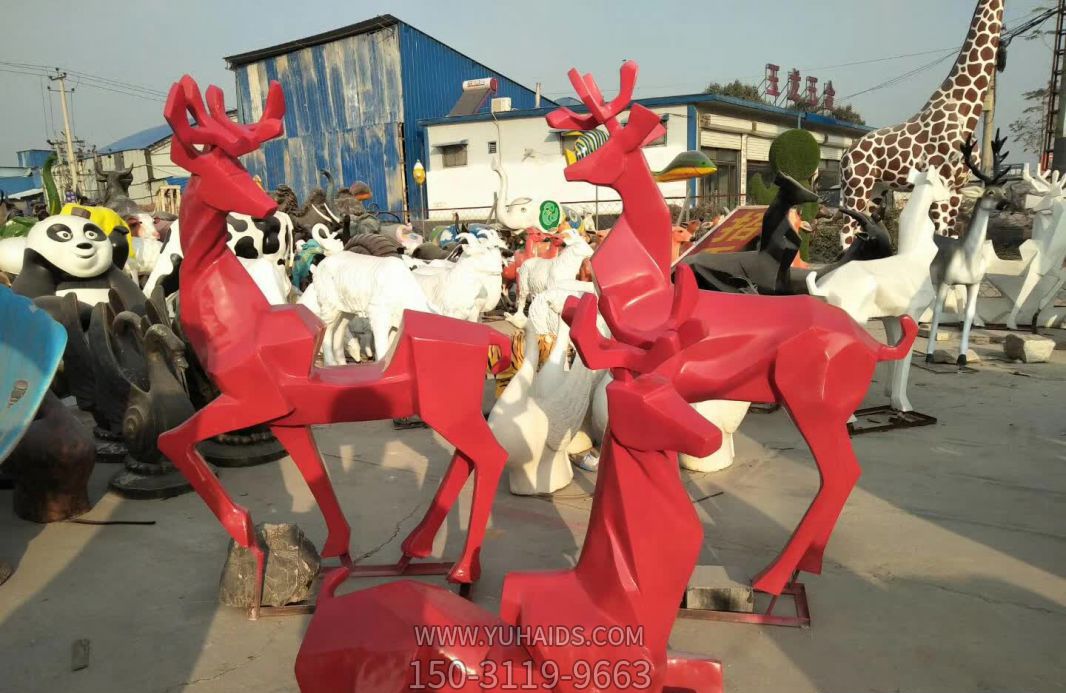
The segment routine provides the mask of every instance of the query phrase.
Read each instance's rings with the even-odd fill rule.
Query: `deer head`
[[[174,132],[171,156],[175,164],[190,171],[201,179],[198,193],[205,204],[219,211],[234,211],[264,218],[275,210],[276,202],[255,183],[237,158],[256,150],[264,142],[281,135],[283,128],[281,119],[285,110],[284,97],[279,83],[271,82],[260,122],[248,125],[235,124],[227,117],[222,91],[216,86],[208,87],[206,110],[197,83],[187,74],[171,88],[163,114]],[[194,123],[188,122],[191,114]]]
[[[1025,202],[1025,208],[1038,213],[1050,211],[1055,202],[1066,196],[1066,176],[1062,176],[1059,171],[1050,171],[1038,172],[1036,177],[1032,176],[1028,163],[1023,166],[1023,180],[1029,187],[1032,192],[1026,195]]]
[[[560,108],[548,115],[548,121],[552,128],[574,130],[591,130],[604,125],[609,133],[608,141],[590,154],[570,165],[563,171],[567,181],[583,181],[596,185],[611,186],[623,172],[628,157],[648,143],[663,136],[665,132],[658,115],[638,104],[631,106],[628,123],[624,126],[617,121],[617,116],[630,105],[638,71],[636,63],[628,61],[620,68],[620,91],[616,98],[607,103],[591,74],[582,75],[574,68],[568,74],[574,89],[588,110],[588,114],[579,114],[567,108]]]
[[[930,165],[923,167],[917,164],[910,172],[907,179],[909,184],[913,186],[916,191],[919,186],[929,186],[931,189],[933,202],[944,202],[950,199],[952,192],[945,181],[941,176],[937,167]]]

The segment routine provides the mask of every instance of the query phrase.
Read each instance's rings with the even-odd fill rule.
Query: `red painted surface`
[[[184,258],[180,271],[181,320],[187,339],[222,394],[183,424],[159,437],[159,448],[180,469],[234,539],[257,555],[261,579],[265,561],[248,511],[235,503],[197,451],[194,445],[218,434],[266,423],[291,456],[307,482],[325,518],[328,534],[322,556],[338,556],[349,566],[349,529],[312,436],[311,425],[418,415],[457,448],[427,515],[402,545],[406,557],[424,557],[430,553],[433,539],[470,473],[475,471],[475,491],[465,547],[448,578],[466,584],[479,578],[478,554],[506,452],[497,444],[481,413],[481,399],[489,345],[499,346],[503,355],[498,368],[509,366],[509,341],[488,327],[408,310],[392,353],[377,363],[323,368],[314,366],[325,326],[303,306],[270,306],[232,251],[227,250],[226,213],[234,211],[262,217],[274,212],[275,202],[256,185],[237,159],[281,133],[285,102],[279,85],[272,82],[260,122],[249,125],[233,124],[226,115],[221,90],[209,87],[206,110],[196,83],[187,75],[170,90],[164,113],[174,132],[172,160],[193,174],[184,193],[180,215]]]
[[[698,291],[690,268],[681,266],[672,282],[670,216],[640,148],[663,134],[658,115],[635,104],[624,128],[616,118],[629,105],[638,68],[630,61],[621,67],[621,95],[607,104],[592,78],[571,70],[570,79],[589,113],[558,109],[547,117],[552,128],[588,130],[604,124],[611,135],[606,144],[565,170],[566,179],[610,187],[620,193],[625,210],[592,259],[599,294],[570,300],[564,314],[583,360],[592,369],[610,368],[615,381],[608,388],[610,425],[604,442],[588,532],[574,569],[506,575],[499,619],[439,588],[405,581],[333,598],[331,586],[345,575],[331,576],[297,659],[296,672],[302,691],[409,691],[427,683],[421,676],[435,663],[471,676],[446,682],[436,690],[509,690],[526,683],[550,690],[649,691],[713,693],[722,690],[721,665],[714,660],[669,655],[666,643],[702,541],[702,527],[679,477],[677,451],[704,456],[718,447],[722,434],[688,404],[709,399],[782,402],[811,446],[824,482],[820,492],[779,558],[756,579],[756,588],[778,594],[796,569],[819,573],[826,542],[859,472],[845,424],[867,390],[876,362],[905,355],[917,331],[913,322],[906,323],[903,343],[891,348],[876,342],[846,314],[809,297],[762,297]],[[532,641],[519,648],[481,643],[462,646],[418,643],[416,626],[473,625],[478,633],[512,623],[537,633],[622,626],[640,628],[641,642],[612,647]],[[568,675],[590,662],[612,673],[634,661],[647,662],[651,676],[646,686],[605,677],[592,689],[572,680],[545,680],[544,664]],[[483,674],[486,662],[522,674],[491,686]],[[614,335],[606,340],[596,328],[597,307]]]

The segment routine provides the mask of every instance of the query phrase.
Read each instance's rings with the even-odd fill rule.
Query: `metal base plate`
[[[936,424],[938,418],[915,411],[905,412],[896,410],[890,405],[883,405],[856,410],[855,414],[858,421],[848,424],[849,434],[853,436],[869,433],[926,426]]]
[[[773,613],[778,601],[778,596],[773,597],[764,613],[752,613],[732,612],[682,608],[677,615],[681,618],[733,623],[740,623],[788,627],[807,628],[811,626],[811,620],[805,587],[802,583],[792,581],[782,591],[782,595],[792,596],[796,616],[781,616]]]
[[[419,417],[416,415],[393,419],[393,428],[396,430],[404,430],[420,428],[428,428],[428,425]]]

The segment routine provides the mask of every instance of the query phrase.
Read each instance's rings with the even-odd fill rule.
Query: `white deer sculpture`
[[[1023,171],[1023,179],[1034,193],[1026,198],[1026,208],[1034,213],[1032,236],[1020,246],[1021,260],[1004,260],[997,257],[991,243],[986,243],[985,250],[989,265],[985,279],[1004,295],[1013,304],[1005,323],[1010,330],[1018,329],[1019,314],[1031,315],[1031,321],[1034,328],[1040,314],[1056,297],[1066,281],[1063,263],[1066,258],[1066,177],[1057,172],[1042,172],[1033,177],[1027,164]]]
[[[939,251],[934,238],[935,226],[929,213],[933,206],[947,201],[953,193],[934,166],[923,170],[912,168],[907,181],[913,187],[913,193],[899,217],[898,253],[890,257],[873,260],[849,262],[819,279],[814,271],[806,277],[809,293],[841,308],[861,325],[873,317],[882,320],[889,343],[902,337],[901,316],[908,315],[917,320],[935,298],[929,267]],[[902,412],[913,411],[907,392],[911,355],[892,364],[892,377],[887,388],[893,408]],[[864,225],[874,223],[864,215],[852,213],[854,218]]]
[[[937,293],[933,307],[933,316],[925,358],[931,362],[936,344],[935,340],[947,295],[956,286],[966,286],[967,296],[957,363],[960,367],[966,365],[970,331],[976,311],[980,287],[989,266],[989,259],[984,247],[990,215],[1004,204],[1004,195],[1000,185],[1010,169],[1001,165],[1008,153],[1002,150],[1007,138],[999,138],[998,133],[993,143],[993,163],[991,175],[987,175],[972,163],[974,143],[971,136],[961,147],[967,167],[984,183],[985,189],[974,210],[964,238],[941,236],[933,238],[939,250],[930,267],[930,276]]]

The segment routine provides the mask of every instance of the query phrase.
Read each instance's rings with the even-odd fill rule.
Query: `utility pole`
[[[1051,145],[1052,163],[1053,169],[1061,173],[1066,173],[1066,108],[1063,100],[1066,95],[1066,70],[1063,63],[1066,56],[1066,0],[1059,0],[1052,65],[1052,79],[1048,88],[1054,92],[1049,95],[1049,115],[1054,117],[1054,139],[1044,145]]]
[[[983,168],[992,171],[993,156],[992,147],[994,135],[997,79],[998,69],[994,67],[992,71],[987,91],[984,99],[982,113],[983,124],[982,131],[981,158],[981,164]]]
[[[69,175],[72,189],[77,192],[80,181],[80,177],[73,144],[73,134],[71,128],[68,106],[67,93],[65,82],[67,74],[56,69],[56,76],[49,77],[49,81],[58,81],[64,124],[64,132]]]

